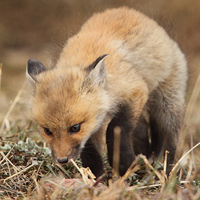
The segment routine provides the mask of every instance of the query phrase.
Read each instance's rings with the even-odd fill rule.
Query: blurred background
[[[112,0],[33,0],[0,0],[0,63],[2,63],[1,88],[0,93],[0,122],[9,109],[15,97],[20,90],[25,80],[25,69],[28,58],[35,58],[42,61],[47,66],[51,66],[55,63],[55,59],[58,55],[67,38],[76,33],[84,22],[94,13],[110,8],[124,6],[132,7],[142,12],[159,23],[179,45],[182,50],[185,54],[188,62],[189,75],[187,101],[188,102],[200,71],[200,0]],[[194,102],[194,109],[191,118],[192,124],[195,128],[193,132],[200,134],[200,100]],[[24,117],[22,113],[26,113],[26,109],[21,112],[15,112],[9,117]],[[21,98],[19,103],[23,104],[27,102],[28,98]]]

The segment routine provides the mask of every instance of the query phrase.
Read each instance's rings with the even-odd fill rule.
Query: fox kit
[[[105,134],[107,144],[109,161],[112,166],[113,146],[113,134],[115,126],[120,126],[121,132],[119,175],[123,175],[136,157],[132,145],[137,145],[139,139],[132,143],[132,135],[135,130],[134,136],[140,138],[144,132],[146,138],[147,129],[142,130],[141,123],[145,124],[141,113],[144,109],[148,111],[151,143],[144,139],[145,143],[139,143],[140,149],[144,149],[144,153],[150,155],[152,151],[157,158],[167,150],[169,151],[168,160],[168,172],[173,161],[183,119],[187,76],[186,62],[184,56],[176,44],[157,23],[135,10],[124,7],[116,9],[111,9],[99,14],[95,14],[83,25],[79,33],[68,39],[54,68],[49,70],[39,61],[35,59],[29,59],[27,67],[27,77],[33,90],[32,109],[33,116],[41,128],[41,132],[51,147],[53,157],[56,162],[63,164],[69,163],[71,159],[75,159],[80,155],[84,167],[89,167],[98,178],[103,172],[103,166],[101,155]]]

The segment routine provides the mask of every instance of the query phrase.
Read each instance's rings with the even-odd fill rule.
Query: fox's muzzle
[[[67,154],[63,154],[63,152],[62,150],[62,154],[59,155],[59,152],[55,151],[52,147],[52,156],[54,160],[55,164],[57,161],[57,163],[62,164],[66,164],[70,163],[70,159],[76,160],[80,154],[81,152],[81,150],[80,145],[78,145],[76,146],[69,151],[65,153]]]

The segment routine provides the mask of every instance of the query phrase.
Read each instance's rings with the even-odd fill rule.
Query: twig
[[[167,154],[169,153],[166,149],[165,153],[164,164],[163,173],[166,174],[167,162]]]
[[[138,155],[132,163],[126,172],[121,178],[120,180],[123,181],[129,177],[130,175],[131,174],[139,170],[140,169],[140,165],[136,165],[136,164],[138,161],[140,157],[140,155]]]
[[[144,161],[147,166],[153,171],[154,171],[154,172],[159,179],[162,187],[164,186],[165,182],[165,180],[159,172],[155,169],[154,169],[147,159],[146,156],[142,155],[139,155]]]
[[[121,131],[120,126],[119,128],[118,126],[114,128],[114,146],[113,161],[113,168],[116,174],[119,176],[119,167],[120,151],[120,141]]]
[[[11,172],[9,164],[7,159],[6,158],[6,163],[8,167],[9,175],[11,176],[12,173]]]
[[[192,172],[193,166],[192,168],[193,164],[191,160],[190,158],[189,162],[189,166],[186,178],[185,180],[187,181],[190,180]]]
[[[33,121],[31,120],[28,126],[27,130],[30,130],[31,126]]]
[[[13,167],[14,167],[16,171],[19,171],[19,169],[9,160],[3,152],[0,152],[1,153],[4,158],[5,156],[6,162],[8,161]]]
[[[193,197],[193,199],[198,199],[199,200],[200,194],[200,190],[198,189],[196,193]]]
[[[42,165],[44,162],[45,161],[42,161],[37,171],[35,177],[36,177],[36,181],[38,176],[39,170],[40,170]]]
[[[97,178],[96,182],[94,183],[92,187],[96,187],[104,177],[105,176],[105,172],[104,174]]]
[[[194,109],[194,106],[197,101],[200,91],[199,87],[200,83],[200,73],[195,84],[189,101],[186,108],[185,115],[182,128],[181,131],[181,140],[179,140],[179,149],[183,149],[184,144],[185,140],[185,137],[186,133],[185,135],[186,130],[188,130],[191,125],[191,120]]]
[[[160,187],[162,185],[159,183],[157,184],[155,184],[143,186],[138,186],[140,187],[134,186],[128,187],[128,189],[126,190],[131,191],[137,189],[137,190],[141,189],[150,188],[156,187]],[[186,184],[191,183],[195,183],[195,181],[181,181],[180,184]]]
[[[95,177],[90,170],[87,170],[90,168],[85,168],[87,169],[83,168],[79,168],[77,164],[75,163],[73,159],[70,159],[70,160],[73,164],[78,170],[80,173],[82,177],[84,182],[92,187],[95,182],[94,177],[95,179]],[[88,178],[88,174],[91,178],[91,179]],[[85,171],[83,170],[85,169]]]
[[[2,155],[4,158],[0,161],[0,165],[1,165],[1,163],[7,158],[16,145],[15,143],[14,145],[6,155],[4,154],[4,155]],[[1,152],[0,152],[1,153]],[[5,156],[4,155],[5,155]]]
[[[68,178],[72,178],[71,177],[67,172],[60,164],[56,163],[56,166],[60,167],[58,168],[60,169],[66,174]]]
[[[6,190],[13,192],[17,192],[17,191],[6,187],[2,185],[0,185],[0,191],[5,190],[3,191],[8,191]]]
[[[192,150],[191,157],[191,158],[193,162],[193,166],[195,170],[197,170],[195,162],[194,153]],[[191,134],[190,135],[190,139],[191,147],[190,147],[191,149],[194,145],[193,138]]]
[[[184,124],[186,124],[186,122],[190,121],[194,108],[195,102],[196,102],[200,92],[199,86],[200,84],[200,73],[195,84],[190,100],[187,107],[184,121]]]
[[[5,116],[2,123],[0,130],[2,132],[4,128],[5,124],[8,119],[8,118],[12,112],[15,106],[19,100],[21,95],[22,95],[24,89],[26,84],[26,82],[24,82],[17,94],[14,100]]]
[[[78,170],[82,176],[83,178],[85,176],[82,170],[81,171],[81,167],[80,169],[76,163],[75,163],[73,159],[70,160],[73,164]]]
[[[129,191],[137,189],[142,189],[154,187],[159,187],[162,185],[159,183],[157,184],[150,185],[144,186],[137,187],[133,186],[132,186],[127,189]]]
[[[33,164],[26,168],[17,173],[16,173],[11,176],[7,177],[4,181],[4,182],[10,179],[10,178],[14,178],[13,177],[18,175],[26,171],[32,167],[36,165],[36,163],[33,163]]]
[[[200,142],[198,143],[186,153],[182,156],[172,169],[169,175],[169,179],[173,174],[173,173],[177,171],[179,169],[176,169],[180,166],[179,165],[187,155],[197,147],[200,145]]]

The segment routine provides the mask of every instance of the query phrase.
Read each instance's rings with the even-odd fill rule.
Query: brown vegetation
[[[9,0],[6,1],[0,0],[0,63],[2,63],[2,76],[0,72],[1,87],[0,96],[0,198],[38,199],[58,199],[64,197],[68,199],[185,199],[200,199],[199,180],[200,167],[199,148],[198,146],[188,154],[185,153],[198,143],[200,138],[200,99],[199,95],[200,89],[200,42],[199,38],[200,28],[200,0],[176,0],[172,1],[166,0],[144,0],[140,1],[126,0],[125,1],[113,0],[106,1],[102,0],[61,0],[57,1],[33,0],[28,1],[22,0],[15,1]],[[30,123],[31,121],[25,105],[28,100],[25,94],[25,85],[23,85],[25,78],[25,66],[28,59],[32,57],[43,60],[46,65],[52,66],[55,60],[49,58],[53,53],[57,53],[64,43],[67,37],[77,32],[83,22],[96,11],[101,11],[107,8],[123,6],[124,5],[134,7],[157,21],[160,25],[164,27],[173,39],[177,42],[187,57],[190,76],[187,99],[185,122],[182,133],[179,149],[183,150],[185,155],[176,166],[180,173],[175,177],[176,167],[168,180],[161,169],[153,171],[145,158],[138,157],[138,164],[140,164],[140,170],[127,178],[126,176],[119,179],[114,178],[108,181],[109,173],[101,181],[105,186],[105,188],[98,188],[99,181],[91,183],[85,174],[79,172],[81,166],[78,160],[78,167],[71,165],[64,169],[53,165],[51,157],[45,145],[41,140],[35,123]],[[67,178],[82,178],[82,183],[73,190],[52,181],[61,176]],[[52,182],[56,187],[46,187],[47,182]],[[110,172],[110,168],[106,168],[108,172]],[[106,157],[105,164],[107,166]]]

